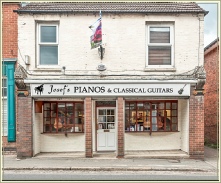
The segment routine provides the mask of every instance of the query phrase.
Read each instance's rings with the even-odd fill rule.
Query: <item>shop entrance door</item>
[[[115,151],[116,149],[116,120],[115,111],[115,107],[98,107],[97,110],[97,151]]]

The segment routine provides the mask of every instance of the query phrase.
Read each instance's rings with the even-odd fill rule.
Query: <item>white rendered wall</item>
[[[103,42],[105,49],[105,53],[103,61],[108,69],[103,74],[148,74],[144,72],[146,61],[146,22],[150,21],[163,22],[174,22],[175,60],[175,66],[176,70],[175,74],[180,73],[194,69],[198,65],[203,65],[203,21],[199,21],[199,19],[196,15],[180,14],[147,15],[131,14],[115,14],[117,15],[103,13],[102,19],[103,31]],[[35,41],[36,26],[35,21],[39,20],[44,21],[56,20],[60,22],[59,29],[59,64],[57,68],[61,69],[62,66],[66,66],[66,75],[75,73],[88,74],[99,74],[96,68],[100,62],[98,55],[97,49],[91,50],[89,39],[90,41],[91,30],[87,27],[99,17],[92,14],[60,15],[19,15],[18,22],[18,44],[21,55],[19,55],[19,63],[26,67],[21,57],[28,54],[30,57],[31,64],[28,68],[30,73],[35,74],[37,69],[39,75],[42,71],[36,68],[37,63],[36,58],[37,55]],[[165,72],[167,75],[175,72]],[[32,75],[31,77],[41,77]],[[200,19],[203,20],[203,15]],[[43,72],[47,72],[47,69]],[[51,72],[48,72],[49,76]]]

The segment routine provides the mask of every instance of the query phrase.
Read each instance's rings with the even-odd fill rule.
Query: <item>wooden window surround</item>
[[[43,107],[43,133],[79,133],[84,132],[84,103],[82,102],[44,102]]]
[[[143,132],[147,131],[154,132],[154,131],[159,132],[178,131],[178,101],[176,100],[163,100],[159,101],[153,100],[155,101],[126,101],[125,104],[125,131],[128,132]]]

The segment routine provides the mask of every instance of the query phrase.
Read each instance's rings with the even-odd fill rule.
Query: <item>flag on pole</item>
[[[95,48],[102,44],[102,30],[101,11],[100,12],[100,16],[95,23],[89,26],[89,27],[93,32],[93,33],[90,40],[91,44],[91,49]]]

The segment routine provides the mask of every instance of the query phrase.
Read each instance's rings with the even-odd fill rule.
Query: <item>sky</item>
[[[197,3],[200,7],[209,12],[204,18],[204,47],[206,47],[208,45],[218,37],[218,21],[221,21],[219,20],[218,19],[218,3]]]

